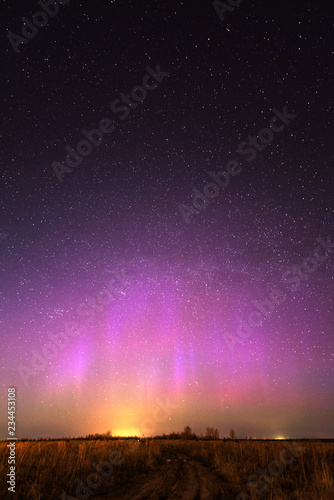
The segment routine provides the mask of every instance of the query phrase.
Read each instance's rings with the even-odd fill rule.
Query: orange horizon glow
[[[124,428],[116,429],[116,430],[112,432],[112,436],[115,437],[130,437],[141,436],[141,433],[139,429],[134,427],[130,428]]]

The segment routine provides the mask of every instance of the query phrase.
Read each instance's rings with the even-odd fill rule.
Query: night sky
[[[229,1],[235,7],[215,7],[211,1],[68,1],[40,28],[23,28],[30,37],[22,39],[22,16],[30,22],[40,7],[37,1],[5,1],[2,25],[1,132],[1,214],[0,237],[1,275],[1,406],[5,404],[8,387],[17,387],[17,437],[74,436],[111,430],[113,434],[151,434],[182,430],[188,424],[197,434],[214,425],[224,437],[233,426],[238,437],[334,437],[334,362],[333,324],[334,260],[332,135],[330,122],[332,86],[330,1]],[[34,17],[39,26],[45,22],[45,14]],[[3,424],[0,438],[8,436]]]

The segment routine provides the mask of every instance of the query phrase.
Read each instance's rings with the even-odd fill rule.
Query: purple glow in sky
[[[233,426],[239,437],[334,437],[333,310],[334,283],[333,178],[329,113],[331,85],[328,2],[307,6],[303,1],[255,4],[244,2],[220,20],[210,2],[181,2],[176,5],[128,1],[95,6],[70,2],[49,25],[15,55],[9,43],[3,58],[8,77],[4,83],[2,121],[8,127],[3,145],[0,242],[1,258],[1,405],[7,396],[7,387],[17,388],[17,437],[76,436],[111,430],[113,434],[149,434],[148,419],[154,422],[154,434],[179,431],[189,424],[197,434],[214,425],[224,437]],[[59,183],[51,164],[65,161],[66,146],[75,147],[83,137],[82,130],[95,130],[103,117],[109,117],[117,127]],[[138,98],[147,66],[169,73],[142,101]],[[7,5],[7,23],[15,33],[21,17],[27,14],[27,4]],[[225,187],[218,181],[232,160],[239,173],[232,175]],[[207,183],[217,181],[218,196],[211,196]],[[188,221],[183,217],[181,207],[187,206]],[[157,417],[163,406],[165,418]]]

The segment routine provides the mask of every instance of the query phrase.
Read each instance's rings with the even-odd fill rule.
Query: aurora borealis
[[[1,405],[9,387],[16,387],[18,437],[75,436],[111,430],[114,435],[149,435],[149,425],[154,421],[154,433],[179,431],[189,424],[197,434],[214,425],[224,437],[232,426],[240,437],[334,437],[333,314],[334,271],[333,172],[330,160],[330,95],[331,91],[329,3],[281,2],[277,5],[244,1],[221,20],[210,2],[174,2],[165,6],[155,1],[98,2],[88,6],[72,0],[16,55],[5,38],[2,122],[7,128],[2,140],[1,235]],[[65,163],[66,146],[73,148],[83,139],[82,130],[94,130],[105,116],[111,118],[117,127],[59,182],[52,162]],[[148,67],[158,67],[169,74],[144,99],[131,105],[125,96],[142,83]],[[6,1],[6,28],[20,33],[20,18],[36,12],[38,4],[18,2],[15,7]],[[269,123],[285,108],[295,117],[278,133],[279,119],[273,123],[276,131],[270,135]],[[263,319],[240,340],[240,324],[256,311]],[[241,169],[230,173],[229,185],[219,184],[217,175],[233,160]],[[129,112],[125,121],[110,106],[118,98]],[[205,186],[216,180],[220,194],[210,198]],[[267,317],[258,305],[265,302],[271,309]],[[242,152],[248,147],[255,150],[252,158]],[[194,193],[200,193],[197,206],[193,204]],[[180,205],[189,209],[185,221]],[[202,206],[205,191],[209,201]]]

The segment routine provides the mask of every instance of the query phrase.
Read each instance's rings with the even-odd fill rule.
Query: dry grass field
[[[244,500],[248,499],[291,500],[295,499],[310,500],[334,500],[334,442],[299,442],[295,445],[291,442],[289,450],[284,441],[239,441],[205,441],[149,440],[145,442],[117,440],[62,440],[50,441],[16,442],[16,493],[8,492],[6,482],[8,449],[5,443],[0,443],[1,498],[13,498],[21,500],[45,500],[79,498],[127,500],[162,499],[207,500],[223,499]]]

